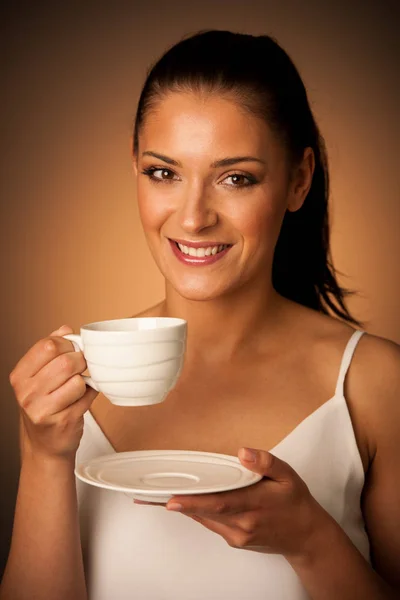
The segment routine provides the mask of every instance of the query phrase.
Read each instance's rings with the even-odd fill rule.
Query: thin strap
[[[352,334],[346,346],[343,356],[341,364],[338,378],[335,392],[335,396],[339,394],[344,395],[344,384],[345,378],[353,356],[355,350],[359,340],[365,331],[357,330]]]

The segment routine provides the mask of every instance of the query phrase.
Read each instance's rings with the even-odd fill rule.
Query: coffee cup
[[[124,406],[152,405],[162,402],[176,383],[182,370],[186,345],[187,321],[178,318],[156,317],[140,317],[102,321],[83,325],[80,330],[80,335],[70,334],[62,336],[72,342],[76,351],[82,351],[86,360],[89,376],[83,376],[86,384],[105,395],[114,404]]]

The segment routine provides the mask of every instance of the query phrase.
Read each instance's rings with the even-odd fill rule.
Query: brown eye
[[[173,173],[167,169],[158,170],[161,172],[161,178],[164,179],[169,179],[173,177]]]
[[[241,188],[250,186],[255,184],[256,182],[255,178],[242,174],[238,173],[234,173],[226,177],[224,181],[231,179],[232,183],[227,183],[228,187],[237,188]]]
[[[163,182],[161,181],[169,182],[173,181],[174,176],[174,172],[169,169],[163,168],[159,168],[151,167],[146,169],[141,172],[145,175],[150,179],[155,182]],[[156,176],[155,173],[161,173],[161,176],[159,175]]]
[[[235,183],[243,183],[243,180],[246,178],[242,175],[232,175],[232,181]]]

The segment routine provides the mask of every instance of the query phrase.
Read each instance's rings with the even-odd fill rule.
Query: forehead
[[[280,145],[271,129],[264,120],[246,111],[235,101],[216,95],[200,95],[193,93],[181,93],[173,92],[163,97],[146,116],[140,135],[140,144],[141,150],[151,149],[164,150],[166,154],[170,153],[183,154],[187,157],[205,154],[220,155],[256,153],[261,156],[275,148],[278,152]]]

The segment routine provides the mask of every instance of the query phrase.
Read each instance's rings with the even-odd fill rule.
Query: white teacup
[[[175,386],[182,369],[186,345],[187,321],[177,318],[155,317],[140,317],[97,322],[81,326],[80,335],[70,334],[62,336],[73,343],[75,350],[83,352],[90,376],[84,376],[86,384],[103,393],[113,404],[127,406],[149,405],[162,402],[170,390]]]

